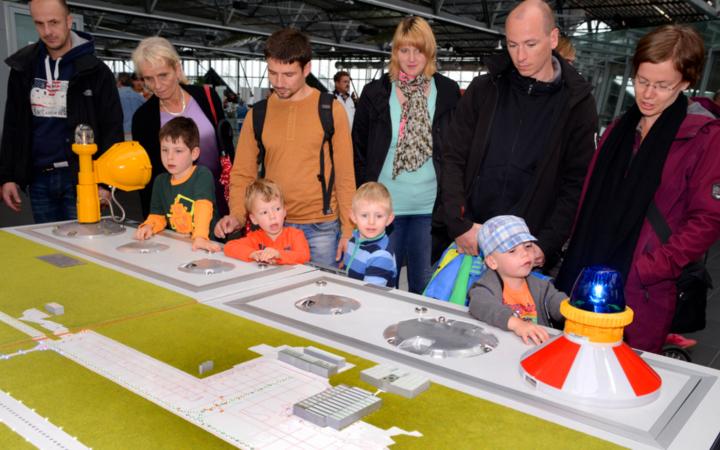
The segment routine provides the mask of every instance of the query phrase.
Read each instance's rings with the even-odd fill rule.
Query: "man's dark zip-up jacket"
[[[567,89],[567,104],[561,111],[547,139],[547,144],[528,188],[512,211],[526,220],[531,232],[538,238],[538,244],[545,253],[546,267],[552,267],[559,257],[562,246],[569,236],[590,159],[595,149],[598,121],[595,101],[591,93],[592,87],[578,72],[558,55],[554,54],[561,64],[562,89]],[[508,54],[504,53],[485,60],[490,72],[474,79],[459,102],[445,142],[439,181],[439,194],[433,213],[433,262],[437,259],[450,242],[470,229],[473,223],[468,203],[473,187],[473,181],[479,172],[485,156],[500,92],[500,83],[507,83],[513,66]],[[490,190],[496,187],[486,186]]]
[[[30,102],[30,91],[32,87],[37,61],[42,55],[41,47],[43,43],[39,41],[21,49],[4,61],[11,69],[8,84],[8,92],[4,118],[2,140],[0,144],[0,184],[12,181],[24,188],[32,182],[33,171],[32,150],[32,114]],[[74,74],[69,81],[67,96],[67,118],[68,136],[71,140],[72,132],[78,124],[87,124],[93,129],[98,151],[94,158],[116,143],[124,140],[122,110],[114,77],[108,66],[92,54],[85,54],[72,61],[74,65]],[[77,158],[70,152],[68,159],[73,167],[77,167]],[[92,42],[92,37],[85,33],[73,31],[84,39]]]

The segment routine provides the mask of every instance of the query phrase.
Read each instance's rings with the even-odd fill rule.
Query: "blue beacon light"
[[[620,273],[613,269],[605,266],[596,265],[584,268],[579,276],[573,288],[570,300],[570,305],[586,311],[598,313],[619,313],[625,311],[625,303],[623,286],[624,284]]]
[[[591,266],[582,270],[573,288],[571,298],[560,303],[560,312],[566,318],[563,334],[552,338],[541,346],[531,350],[523,356],[520,365],[523,376],[538,390],[561,400],[595,407],[623,408],[640,406],[650,403],[659,397],[663,378],[623,341],[624,329],[633,322],[634,312],[625,303],[622,277],[616,270],[603,266]]]

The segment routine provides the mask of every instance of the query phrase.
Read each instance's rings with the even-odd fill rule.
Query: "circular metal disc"
[[[421,318],[408,320],[396,323],[386,328],[383,335],[387,342],[403,350],[420,355],[426,355],[436,358],[472,357],[486,353],[497,347],[498,343],[497,337],[487,332],[480,326],[460,321],[447,320],[443,316],[436,318]]]
[[[320,293],[297,301],[294,305],[299,309],[310,313],[332,315],[346,314],[360,308],[361,304],[356,300],[344,296],[327,294]]]
[[[166,250],[170,247],[165,244],[154,242],[150,240],[144,240],[142,241],[136,241],[125,244],[118,247],[117,246],[117,250],[124,253],[141,253],[139,254],[158,253]]]
[[[89,239],[114,235],[124,233],[125,227],[123,224],[117,223],[111,220],[104,219],[99,222],[90,224],[74,222],[59,225],[52,230],[53,234],[63,237],[74,238],[87,238]]]
[[[235,268],[234,264],[214,259],[203,258],[203,259],[195,260],[181,265],[177,268],[181,271],[196,274],[209,275],[230,271]]]

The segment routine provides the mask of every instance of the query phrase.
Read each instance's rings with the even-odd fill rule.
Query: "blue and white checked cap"
[[[497,251],[501,253],[505,253],[521,243],[537,240],[530,232],[524,220],[520,217],[509,215],[495,216],[484,223],[478,233],[478,244],[484,256],[490,255],[493,252]]]

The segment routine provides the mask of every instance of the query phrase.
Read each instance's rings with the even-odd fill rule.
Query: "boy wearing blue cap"
[[[530,341],[540,344],[549,338],[547,331],[539,325],[551,326],[551,320],[561,320],[560,303],[568,296],[557,290],[549,280],[529,275],[532,269],[533,254],[532,247],[537,240],[530,232],[526,224],[522,218],[507,215],[494,217],[484,223],[478,233],[478,244],[484,256],[488,270],[471,288],[469,292],[470,301],[469,312],[475,318],[502,329],[512,331],[523,339],[527,345]]]

